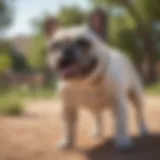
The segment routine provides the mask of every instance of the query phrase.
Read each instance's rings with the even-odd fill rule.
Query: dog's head
[[[98,63],[98,60],[96,52],[97,41],[97,37],[85,26],[77,26],[79,27],[63,28],[59,28],[54,32],[53,36],[50,40],[48,48],[48,55],[47,57],[49,65],[51,69],[55,69],[59,74],[61,78],[65,79],[82,78],[89,75],[96,67]]]

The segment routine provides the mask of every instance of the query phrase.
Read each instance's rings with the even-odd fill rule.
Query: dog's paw
[[[144,130],[146,131],[140,132],[140,136],[142,137],[146,137],[150,136],[150,132],[148,130]]]
[[[143,128],[142,130],[141,128],[140,135],[141,136],[143,137],[144,136],[147,137],[145,136],[150,136],[150,133],[148,129],[147,128]]]
[[[57,148],[60,149],[69,149],[73,148],[73,143],[71,141],[64,139],[66,140],[62,140],[57,144]]]
[[[122,138],[115,141],[115,146],[120,150],[118,151],[127,152],[132,150],[134,146],[132,140],[131,139],[127,137],[128,138]]]

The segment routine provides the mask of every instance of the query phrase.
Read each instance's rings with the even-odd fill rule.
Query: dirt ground
[[[60,102],[57,100],[53,101],[49,100],[43,101],[42,100],[31,102],[27,102],[25,112],[23,116],[17,117],[0,117],[0,160],[160,160],[160,96],[155,97],[146,97],[146,110],[147,122],[149,126],[151,133],[150,137],[138,137],[137,127],[134,118],[135,118],[133,110],[131,108],[131,115],[130,128],[133,139],[135,145],[134,149],[130,152],[126,153],[121,153],[114,147],[112,142],[113,130],[113,124],[111,115],[108,110],[104,115],[104,120],[105,124],[104,135],[102,139],[97,139],[91,136],[92,120],[92,115],[85,110],[81,110],[80,112],[77,135],[76,142],[76,146],[74,149],[66,151],[61,151],[56,148],[56,145],[62,134],[61,111]]]

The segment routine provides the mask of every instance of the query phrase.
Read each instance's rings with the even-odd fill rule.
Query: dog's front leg
[[[64,131],[64,135],[62,139],[58,145],[59,148],[72,148],[74,144],[75,138],[75,130],[77,118],[77,111],[75,107],[69,106],[64,106],[63,111],[63,115]]]
[[[113,106],[113,111],[115,119],[115,125],[116,129],[115,142],[116,146],[121,150],[125,150],[123,151],[130,149],[132,147],[132,143],[131,139],[129,135],[128,126],[128,108],[125,96],[120,95],[120,96],[117,97],[115,103],[114,108]]]
[[[98,137],[98,138],[102,136],[103,125],[102,122],[103,124],[102,119],[102,115],[100,111],[95,111],[93,112],[94,120],[94,124],[92,132],[92,136],[97,137]]]

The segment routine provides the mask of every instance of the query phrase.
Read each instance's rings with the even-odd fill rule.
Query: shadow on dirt
[[[84,155],[89,159],[87,160],[159,160],[160,158],[160,134],[156,134],[146,137],[134,137],[133,140],[135,145],[133,150],[129,152],[123,153],[118,151],[113,145],[113,141],[111,140],[107,140],[107,142],[101,145],[94,148],[90,149],[86,151],[82,151]]]

